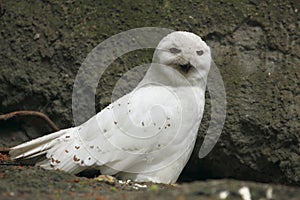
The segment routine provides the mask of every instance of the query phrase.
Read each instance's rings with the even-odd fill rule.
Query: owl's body
[[[96,115],[80,126],[59,131],[36,139],[12,148],[10,153],[13,159],[34,157],[39,155],[46,154],[46,159],[36,164],[47,169],[59,169],[71,173],[76,173],[92,168],[100,170],[102,174],[115,175],[123,179],[129,179],[137,181],[149,181],[165,183],[174,183],[177,179],[188,160],[193,149],[204,109],[206,81],[210,65],[210,49],[198,36],[187,32],[173,32],[164,38],[159,44],[154,54],[153,61],[144,78],[135,90],[112,103]]]

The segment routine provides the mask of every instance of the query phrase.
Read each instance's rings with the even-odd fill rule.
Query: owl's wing
[[[112,168],[114,172],[125,171],[135,173],[143,171],[149,171],[158,169],[177,159],[183,152],[193,144],[195,138],[195,134],[190,134],[196,132],[200,124],[195,121],[199,121],[199,117],[193,104],[182,101],[182,99],[188,99],[185,93],[181,94],[171,88],[152,85],[139,88],[117,100],[80,127],[78,131],[82,144],[89,154],[95,161],[95,165],[102,167],[102,171],[106,169],[108,174]],[[183,117],[185,122],[187,121],[190,123],[183,123]],[[183,111],[188,108],[188,112]],[[181,90],[186,92],[186,89]]]

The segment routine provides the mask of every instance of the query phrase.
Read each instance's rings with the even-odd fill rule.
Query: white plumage
[[[146,74],[135,90],[112,103],[96,115],[80,126],[62,130],[30,141],[12,148],[10,152],[12,159],[23,159],[45,154],[45,159],[36,164],[46,169],[59,169],[71,173],[77,173],[87,169],[99,169],[102,174],[116,175],[120,178],[138,181],[149,181],[165,183],[174,183],[177,179],[188,160],[192,152],[203,113],[205,98],[205,92],[207,76],[210,68],[211,58],[210,49],[200,37],[192,33],[177,31],[168,35],[161,40],[154,53],[153,61]]]

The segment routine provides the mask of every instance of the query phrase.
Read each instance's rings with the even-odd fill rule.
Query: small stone
[[[38,40],[40,38],[40,34],[38,33],[36,33],[33,38],[33,40]]]
[[[147,185],[144,185],[136,183],[133,185],[139,188],[147,188]]]
[[[219,194],[219,199],[226,199],[228,197],[229,193],[228,191],[221,191]]]
[[[243,200],[251,200],[251,195],[250,191],[248,187],[244,186],[245,187],[240,188],[238,192],[241,196]]]
[[[268,187],[267,191],[266,192],[266,199],[273,199],[273,188],[272,187]]]
[[[116,178],[115,180],[115,178],[109,175],[100,175],[94,179],[101,182],[103,182],[108,183],[112,185],[116,184],[115,183]]]

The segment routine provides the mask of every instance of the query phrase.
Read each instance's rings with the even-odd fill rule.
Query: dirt
[[[180,183],[176,185],[169,185],[149,183],[137,183],[130,181],[125,181],[115,180],[109,183],[92,178],[80,177],[59,171],[47,171],[43,169],[30,166],[15,166],[8,165],[10,162],[0,168],[0,176],[1,180],[0,189],[0,199],[7,199],[80,199],[84,198],[101,200],[108,199],[161,199],[165,200],[172,199],[182,200],[189,199],[219,199],[220,192],[228,192],[228,199],[236,200],[241,199],[239,191],[242,187],[246,187],[250,189],[252,199],[285,199],[295,200],[299,198],[300,193],[299,188],[270,184],[266,184],[242,181],[230,180],[218,180],[196,181],[189,183]]]
[[[89,52],[100,43],[113,35],[133,28],[150,26],[190,31],[199,35],[211,46],[214,60],[220,71],[226,88],[227,104],[227,115],[225,125],[218,143],[210,154],[203,159],[198,159],[198,153],[210,119],[210,101],[207,93],[206,110],[195,149],[191,158],[180,178],[180,187],[147,184],[147,188],[134,189],[132,185],[123,185],[118,182],[114,185],[102,182],[98,182],[91,178],[75,176],[55,171],[47,171],[31,166],[25,166],[9,162],[5,156],[1,156],[0,181],[0,199],[24,198],[59,199],[89,198],[100,199],[217,199],[220,191],[228,189],[231,193],[230,199],[239,199],[238,189],[244,185],[248,186],[254,199],[265,198],[268,186],[273,188],[275,199],[299,199],[300,171],[300,73],[299,69],[300,59],[300,3],[296,0],[262,2],[257,0],[227,1],[151,1],[101,2],[89,0],[85,1],[68,1],[46,0],[40,1],[22,0],[10,1],[0,0],[0,114],[18,110],[32,110],[44,112],[61,128],[66,128],[74,125],[72,113],[72,90],[77,71]],[[152,50],[141,50],[129,53],[116,60],[103,75],[97,88],[96,101],[96,111],[100,110],[110,102],[113,88],[120,77],[135,66],[151,62]],[[29,116],[0,121],[0,147],[9,147],[54,131],[41,119]]]

